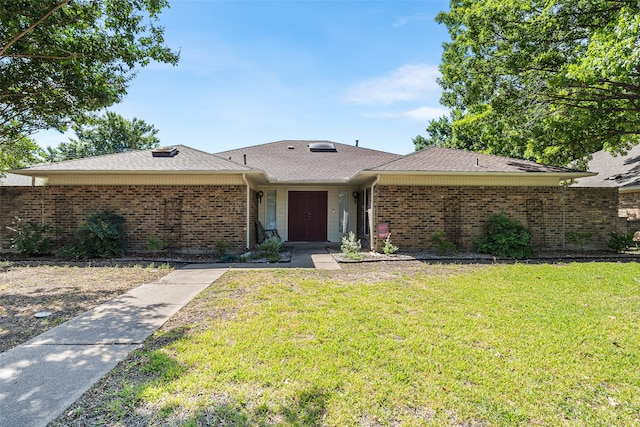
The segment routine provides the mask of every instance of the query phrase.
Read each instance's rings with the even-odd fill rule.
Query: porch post
[[[250,249],[250,193],[251,193],[250,189],[250,185],[246,177],[246,174],[243,173],[242,176],[244,183],[245,181],[246,187],[246,228],[245,226],[246,232],[246,249]]]
[[[371,196],[370,201],[371,205],[370,207],[371,213],[369,217],[370,246],[370,250],[374,252],[374,240],[376,231],[374,227],[375,223],[374,218],[375,213],[374,206],[375,206],[374,199],[375,201],[374,194],[374,189],[380,178],[379,173],[371,186]]]

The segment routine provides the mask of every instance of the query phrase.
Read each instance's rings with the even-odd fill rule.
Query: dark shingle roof
[[[640,186],[640,144],[630,149],[626,155],[621,155],[615,156],[608,152],[604,151],[600,151],[593,154],[592,159],[588,164],[588,170],[596,173],[598,175],[579,179],[574,186],[589,187],[617,187],[622,188],[629,187]]]
[[[557,173],[580,172],[575,170],[559,167],[542,165],[534,162],[524,160],[453,149],[437,147],[431,147],[413,153],[398,159],[370,169],[374,171],[411,172],[461,172],[465,173],[469,172],[482,173],[488,172],[501,173],[529,173],[533,172],[544,173]]]
[[[224,159],[212,154],[181,145],[177,145],[178,154],[173,157],[152,157],[152,150],[134,151],[52,163],[41,164],[24,169],[25,173],[38,171],[47,172],[88,172],[92,171],[111,172],[211,172],[239,172],[248,171],[252,169]]]
[[[179,152],[175,157],[152,157],[152,150],[134,151],[61,162],[36,165],[22,170],[12,171],[22,175],[43,176],[58,174],[127,173],[265,173],[271,183],[342,183],[376,173],[475,173],[561,173],[569,178],[575,176],[586,176],[586,173],[570,169],[543,165],[528,161],[459,150],[433,147],[403,156],[391,153],[327,141],[284,140],[211,154],[182,145],[175,146]],[[313,152],[308,146],[313,143],[331,144],[337,148],[335,152],[328,151]]]
[[[327,141],[289,140],[275,142],[216,153],[221,157],[244,165],[244,155],[248,166],[264,171],[272,182],[346,182],[356,175],[359,171],[400,158],[401,156],[396,154]],[[336,152],[311,152],[308,145],[315,142],[330,143],[336,147]]]

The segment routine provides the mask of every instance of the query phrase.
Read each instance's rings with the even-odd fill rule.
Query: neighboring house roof
[[[559,167],[542,165],[534,162],[455,149],[436,147],[431,147],[407,155],[401,158],[370,169],[374,172],[408,172],[423,173],[427,172],[446,173],[543,173],[577,174],[588,175],[581,171]]]
[[[262,170],[266,173],[271,182],[305,183],[310,182],[348,182],[362,170],[384,163],[401,158],[401,155],[328,141],[294,140],[284,140],[275,142],[216,153],[221,157],[242,164],[246,155],[246,164],[251,167]],[[315,153],[309,149],[311,144],[332,144],[336,148],[335,152],[320,151]]]
[[[181,145],[176,147],[178,153],[172,157],[154,157],[151,150],[125,152],[73,160],[35,165],[25,169],[12,171],[21,174],[44,176],[62,173],[137,173],[153,172],[172,173],[189,173],[234,172],[238,173],[247,172],[256,172],[252,169],[224,159],[212,154]]]
[[[581,178],[574,186],[587,187],[617,187],[623,190],[631,190],[640,189],[640,144],[630,149],[626,155],[621,155],[615,156],[610,153],[605,151],[601,151],[594,153],[591,160],[588,164],[588,170],[597,173],[597,175],[585,178]]]

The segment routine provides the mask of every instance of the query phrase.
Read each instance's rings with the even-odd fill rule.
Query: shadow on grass
[[[283,424],[294,426],[316,426],[322,424],[322,419],[326,411],[326,405],[331,393],[317,386],[312,387],[298,391],[290,404],[276,411],[272,410],[265,405],[259,405],[250,409],[245,403],[238,401],[229,401],[206,409],[191,418],[191,425],[203,426],[220,425],[246,426]]]
[[[141,397],[148,388],[173,382],[185,373],[185,367],[174,359],[163,350],[189,335],[191,327],[184,326],[153,336],[147,340],[143,349],[131,353],[128,359],[95,385],[73,405],[65,410],[64,414],[49,425],[56,426],[80,425],[84,426],[100,424],[109,425],[162,425],[209,426],[213,425],[236,426],[275,425],[306,426],[316,426],[321,424],[332,392],[315,385],[299,390],[283,404],[269,405],[265,403],[257,404],[234,394],[220,396],[205,408],[197,412],[183,412],[181,405],[167,402],[167,405],[153,408],[146,406]]]

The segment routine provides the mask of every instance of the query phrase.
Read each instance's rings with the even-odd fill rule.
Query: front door
[[[288,200],[288,241],[327,241],[327,205],[328,196],[326,191],[289,191]]]

